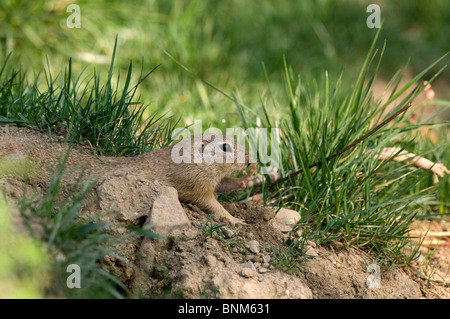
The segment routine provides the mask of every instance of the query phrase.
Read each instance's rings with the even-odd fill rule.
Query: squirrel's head
[[[248,151],[233,138],[231,137],[215,134],[199,134],[184,139],[173,146],[172,151],[172,160],[176,163],[193,163],[199,165],[213,165],[219,170],[222,175],[231,175],[241,171],[248,167],[250,164],[254,162]]]

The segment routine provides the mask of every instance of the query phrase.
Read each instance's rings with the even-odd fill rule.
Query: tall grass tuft
[[[117,37],[106,82],[101,81],[100,73],[94,72],[93,76],[85,76],[84,71],[77,75],[73,74],[71,59],[65,69],[64,74],[53,77],[50,71],[44,71],[43,80],[40,74],[36,75],[32,83],[27,82],[25,72],[12,70],[7,67],[9,55],[0,70],[0,123],[8,123],[39,128],[47,131],[50,137],[61,138],[68,142],[81,143],[88,143],[101,155],[132,156],[168,145],[171,141],[171,133],[177,122],[159,115],[155,112],[147,116],[147,106],[135,99],[139,85],[151,75],[157,67],[147,73],[141,73],[136,83],[132,85],[132,65],[131,61],[123,82],[119,74],[114,81],[113,71],[117,42]]]
[[[444,185],[448,185],[448,176],[435,186],[426,182],[430,173],[407,165],[388,161],[381,162],[377,157],[384,147],[401,146],[422,156],[427,150],[422,149],[418,153],[417,125],[410,122],[409,115],[404,114],[349,151],[331,160],[325,159],[362,136],[386,118],[409,103],[413,104],[413,110],[421,104],[416,99],[424,87],[421,78],[431,69],[440,63],[445,56],[439,59],[403,86],[400,85],[401,75],[397,74],[388,85],[389,96],[384,99],[374,97],[373,88],[384,51],[384,46],[376,50],[377,36],[375,38],[352,89],[341,88],[339,78],[333,86],[326,73],[320,82],[302,83],[301,77],[294,77],[291,70],[285,62],[285,78],[287,98],[281,101],[271,97],[263,99],[259,109],[252,111],[236,98],[234,100],[245,125],[267,128],[278,128],[280,132],[281,167],[277,168],[282,173],[303,169],[303,173],[292,178],[273,188],[269,188],[271,181],[267,177],[262,186],[264,202],[295,209],[301,213],[301,220],[294,230],[302,229],[304,238],[321,244],[333,242],[347,246],[352,245],[374,253],[382,264],[389,266],[408,263],[414,258],[418,248],[408,235],[412,223],[421,214],[437,214],[429,209],[439,203],[436,198]],[[443,159],[448,143],[444,140],[432,148],[437,155],[430,158],[437,161]],[[272,118],[269,102],[273,102],[278,110],[283,109],[286,115],[278,121]],[[448,208],[448,197],[442,197],[440,203]],[[311,163],[320,162],[318,168],[310,168]],[[439,123],[435,126],[448,126],[448,123]]]

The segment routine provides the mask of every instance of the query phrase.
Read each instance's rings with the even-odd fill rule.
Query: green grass
[[[2,197],[0,200],[0,239],[2,243],[2,249],[0,252],[0,281],[2,289],[0,293],[0,298],[41,298],[44,296],[43,287],[49,285],[50,278],[48,269],[49,257],[38,240],[33,240],[18,230],[16,228],[10,213],[8,204]]]
[[[141,0],[128,3],[116,0],[112,1],[75,1],[81,7],[81,29],[69,29],[66,25],[68,3],[54,0],[44,3],[6,0],[0,4],[0,60],[4,60],[10,52],[14,52],[11,63],[39,73],[47,66],[47,56],[50,62],[50,69],[54,74],[72,57],[73,69],[78,73],[85,68],[86,63],[93,63],[101,72],[108,72],[114,39],[118,35],[118,54],[115,65],[120,74],[126,74],[131,59],[135,68],[149,70],[160,64],[159,69],[137,90],[144,100],[153,105],[152,110],[182,118],[181,126],[192,124],[194,119],[202,118],[206,125],[225,128],[239,119],[230,102],[221,95],[193,78],[175,63],[166,52],[195,72],[201,79],[205,79],[228,92],[235,88],[240,88],[240,93],[248,105],[255,107],[261,104],[261,97],[266,89],[266,72],[275,92],[283,91],[283,75],[278,71],[284,67],[283,54],[289,62],[295,75],[301,73],[304,80],[312,80],[328,69],[332,81],[344,70],[346,76],[342,79],[347,86],[354,82],[376,30],[366,28],[367,4],[361,1],[331,0],[316,2],[267,0],[262,3],[247,1],[158,0],[152,1]],[[447,36],[450,32],[450,3],[445,0],[402,0],[398,1],[375,1],[381,6],[381,18],[385,21],[379,38],[389,40],[380,71],[382,78],[389,78],[410,57],[410,73],[417,73],[448,50]],[[448,82],[450,73],[446,72],[440,77]],[[278,116],[283,113],[274,110],[272,114]],[[448,97],[447,92],[438,92]]]
[[[171,133],[177,122],[168,117],[163,119],[154,112],[148,115],[148,106],[136,99],[136,92],[139,86],[146,78],[150,76],[153,70],[145,74],[141,73],[136,83],[132,84],[132,64],[130,63],[125,79],[122,84],[119,75],[114,85],[113,72],[116,44],[115,44],[108,75],[106,81],[102,81],[100,74],[94,71],[93,75],[85,76],[84,71],[77,75],[72,72],[72,63],[70,59],[64,73],[54,77],[50,71],[44,71],[44,76],[37,75],[30,84],[26,79],[24,71],[8,68],[8,57],[0,70],[0,123],[8,123],[39,128],[47,132],[52,137],[59,138],[62,134],[64,141],[72,143],[88,143],[101,155],[121,155],[132,156],[168,145],[171,140]]]
[[[274,253],[271,259],[270,264],[275,268],[293,274],[300,271],[303,271],[305,264],[310,259],[316,257],[307,254],[307,242],[304,237],[297,238],[292,236],[292,232],[289,237],[285,239],[279,244],[277,248],[271,247]]]
[[[203,237],[208,238],[213,238],[221,242],[226,246],[235,247],[235,246],[242,247],[242,251],[244,251],[246,255],[247,251],[244,247],[244,242],[239,238],[237,232],[228,238],[224,234],[223,227],[228,225],[224,223],[220,224],[215,223],[213,220],[214,215],[212,215],[201,225],[201,233]]]
[[[224,236],[222,232],[222,227],[226,226],[226,224],[215,224],[212,220],[214,216],[215,215],[212,215],[202,224],[201,229],[202,236],[206,238],[208,237],[213,238],[218,238],[222,241],[226,240],[225,239]]]
[[[365,134],[389,115],[382,116],[389,106],[394,106],[392,113],[410,103],[418,107],[417,96],[423,89],[421,78],[436,65],[441,65],[445,56],[435,62],[403,86],[399,84],[402,76],[395,76],[388,89],[389,98],[385,101],[373,98],[372,87],[378,74],[384,47],[377,52],[375,39],[354,85],[350,90],[331,83],[327,75],[315,83],[304,83],[300,77],[294,77],[291,69],[286,64],[285,73],[287,97],[283,104],[269,96],[266,100],[276,102],[263,104],[256,110],[248,108],[242,101],[236,100],[236,105],[243,117],[243,125],[280,129],[281,172],[303,169],[303,173],[294,177],[273,189],[269,189],[270,180],[266,180],[262,187],[265,203],[274,199],[277,206],[288,206],[299,211],[302,218],[295,230],[302,228],[305,239],[314,240],[320,244],[332,242],[355,246],[374,253],[383,265],[408,264],[414,257],[417,249],[407,235],[413,221],[420,215],[443,216],[449,212],[448,175],[435,186],[430,180],[431,174],[410,166],[389,161],[381,165],[375,156],[385,147],[399,146],[435,161],[442,161],[449,167],[447,132],[448,122],[437,123],[436,128],[443,128],[443,137],[437,145],[427,145],[433,151],[425,151],[424,143],[417,133],[418,125],[411,123],[407,114],[396,119],[390,127],[385,127],[349,151],[329,161],[325,159]],[[272,120],[271,109],[282,108],[287,112],[278,122]],[[310,164],[320,161],[319,168],[310,169]]]

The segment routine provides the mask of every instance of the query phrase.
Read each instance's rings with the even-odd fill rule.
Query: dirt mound
[[[131,238],[119,246],[120,254],[134,266],[111,257],[107,257],[107,262],[114,267],[114,271],[133,293],[146,298],[177,297],[184,298],[422,298],[420,285],[410,277],[404,269],[380,269],[375,265],[373,256],[356,249],[327,246],[318,247],[312,242],[307,243],[307,254],[313,257],[303,264],[302,271],[286,272],[274,266],[280,257],[281,243],[288,238],[289,222],[274,213],[272,208],[257,206],[250,203],[222,203],[233,216],[246,220],[247,225],[227,226],[219,225],[212,221],[209,216],[194,205],[187,203],[179,204],[176,190],[144,177],[137,170],[130,174],[110,176],[96,185],[89,200],[80,214],[98,214],[107,215],[108,221],[115,225],[118,234],[125,232],[123,224],[143,226],[153,225],[152,231],[164,235],[164,240],[140,236]],[[12,156],[25,157],[32,147],[36,156],[45,156],[49,162],[56,162],[65,148],[64,144],[51,142],[46,135],[28,129],[11,127],[0,127],[0,160]],[[19,196],[27,184],[16,176],[3,176],[0,180],[1,186],[13,204],[15,197]],[[75,147],[71,152],[71,156],[94,160],[94,156],[80,147]],[[45,181],[41,181],[42,186],[34,189],[39,192],[45,191]],[[296,211],[286,211],[295,218]]]
[[[182,232],[181,236],[171,238],[170,243],[156,253],[151,244],[152,240],[144,240],[141,252],[147,256],[157,255],[152,262],[144,261],[146,272],[136,276],[133,286],[138,287],[144,296],[154,298],[162,297],[193,298],[421,298],[420,285],[410,278],[403,269],[380,270],[380,287],[372,287],[369,282],[373,275],[366,270],[374,261],[372,256],[356,249],[348,249],[333,247],[316,247],[311,243],[307,252],[315,257],[304,264],[303,272],[288,273],[271,267],[271,260],[275,258],[273,247],[278,247],[284,235],[262,218],[255,218],[255,213],[259,212],[258,216],[265,216],[268,208],[246,204],[232,204],[239,212],[239,217],[245,219],[248,224],[234,230],[236,234],[232,241],[222,238],[218,235],[211,237],[202,235],[202,228],[208,216],[197,210],[195,206],[185,204],[184,209],[192,224]],[[259,250],[248,244],[258,242]],[[247,219],[246,211],[251,211]]]

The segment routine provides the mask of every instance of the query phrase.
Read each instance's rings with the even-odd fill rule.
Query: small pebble
[[[234,232],[228,228],[226,227],[222,227],[222,232],[225,238],[227,238],[227,239],[232,237],[234,236]]]
[[[240,275],[245,278],[250,278],[254,276],[255,271],[249,268],[244,268],[240,271]]]
[[[208,266],[212,268],[216,266],[217,262],[217,260],[214,256],[210,255],[207,255],[205,258],[205,262]]]
[[[260,251],[260,246],[259,242],[255,240],[251,240],[245,244],[245,247],[250,251],[255,254],[258,254]]]
[[[253,263],[251,262],[247,262],[243,264],[242,263],[242,267],[240,271],[240,274],[242,277],[249,278],[253,277],[256,272],[256,269]]]
[[[296,224],[301,218],[300,214],[296,211],[290,209],[282,208],[277,212],[276,217],[277,219],[281,220],[284,224],[292,226]]]
[[[256,269],[253,263],[251,262],[247,262],[243,264],[242,263],[242,268],[248,268],[253,270],[257,270]]]
[[[269,270],[268,269],[264,267],[260,267],[258,270],[259,273],[265,273]]]

